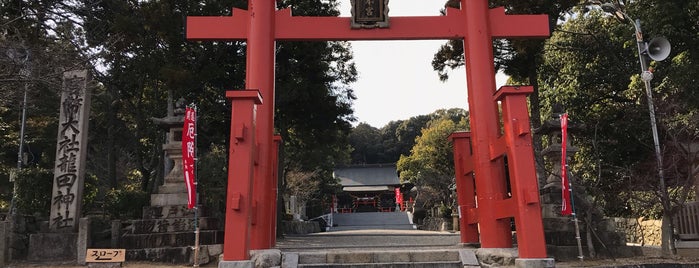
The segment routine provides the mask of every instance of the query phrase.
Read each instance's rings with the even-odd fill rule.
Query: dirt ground
[[[696,258],[682,258],[678,257],[672,258],[650,257],[638,256],[640,257],[628,258],[606,259],[591,260],[575,261],[557,262],[555,267],[605,267],[614,266],[631,265],[654,264],[695,264],[699,265],[699,256]]]

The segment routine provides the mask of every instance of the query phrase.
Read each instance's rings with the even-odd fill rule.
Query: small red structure
[[[276,40],[401,40],[464,39],[471,129],[470,138],[472,164],[475,177],[477,209],[467,216],[470,228],[476,221],[479,225],[481,246],[485,248],[512,248],[510,221],[514,217],[519,243],[519,258],[546,258],[546,254],[529,127],[529,121],[525,98],[530,90],[526,88],[507,88],[496,93],[492,45],[493,38],[549,37],[549,23],[546,15],[506,15],[504,8],[488,9],[488,0],[460,0],[461,9],[448,8],[445,16],[409,17],[391,17],[388,27],[367,29],[351,27],[351,18],[333,17],[293,17],[290,9],[275,10],[275,0],[248,0],[248,10],[233,9],[231,17],[187,17],[187,38],[191,40],[247,40],[247,66],[246,89],[258,89],[264,102],[252,106],[247,100],[244,122],[250,125],[248,114],[252,114],[257,127],[242,127],[237,119],[240,105],[234,100],[234,110],[231,131],[231,161],[229,165],[229,190],[224,251],[224,261],[248,260],[248,249],[264,249],[273,247],[273,215],[269,213],[274,200],[272,187],[275,165],[273,156],[276,147],[273,139],[274,85],[274,49]],[[499,126],[498,100],[503,102],[504,135]],[[506,173],[510,176],[511,192],[507,188]],[[252,204],[235,200],[248,200],[252,194]],[[255,136],[256,146],[247,144]],[[250,239],[240,239],[247,236],[246,230],[250,230]],[[505,170],[505,154],[510,168]],[[474,233],[469,235],[468,241],[475,239]],[[462,206],[473,206],[467,201]],[[245,136],[242,142],[236,137]],[[257,113],[252,112],[258,106]]]

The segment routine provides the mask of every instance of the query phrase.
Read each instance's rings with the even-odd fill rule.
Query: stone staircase
[[[395,250],[377,249],[373,250],[369,249],[361,250],[339,250],[305,252],[284,252],[282,258],[282,268],[308,267],[351,267],[355,268],[392,267],[457,268],[467,267],[465,268],[480,267],[474,249],[403,249]]]
[[[189,264],[194,263],[194,255],[195,235],[194,209],[187,209],[187,190],[183,181],[182,168],[179,163],[181,156],[171,152],[170,156],[175,159],[175,165],[171,172],[166,176],[164,184],[158,187],[157,193],[151,195],[150,206],[144,207],[142,219],[122,223],[119,229],[118,247],[126,249],[126,261],[143,261],[179,264]],[[216,258],[221,253],[224,236],[219,219],[208,217],[206,208],[199,207],[198,223],[200,230],[199,245],[200,243],[199,263],[208,263],[212,258]],[[167,143],[164,148],[174,152],[178,149]]]
[[[414,224],[412,224],[411,218],[409,212],[365,212],[361,213],[337,213],[333,214],[333,226],[330,231],[362,230],[371,229],[398,230],[411,230],[416,229]]]
[[[156,193],[151,194],[150,206],[144,207],[142,219],[129,221],[112,228],[113,232],[118,232],[119,239],[115,242],[121,248],[126,248],[126,261],[139,261],[160,262],[178,264],[187,264],[194,263],[195,230],[194,210],[187,208],[188,194],[184,179],[184,175],[182,163],[182,142],[179,138],[182,134],[182,127],[184,120],[184,106],[178,106],[174,111],[163,118],[153,118],[154,122],[169,131],[167,143],[163,144],[162,149],[172,161],[173,165],[164,178],[164,184],[159,186]],[[200,229],[199,241],[200,249],[198,263],[208,263],[210,259],[216,257],[221,253],[224,236],[217,219],[208,217],[205,208],[199,208],[197,223]]]
[[[127,249],[126,254],[127,261],[144,261],[183,264],[193,263],[195,239],[193,210],[187,209],[186,205],[170,205],[166,206],[154,206],[144,207],[143,220],[135,220],[123,223],[119,243],[120,247]],[[199,217],[198,223],[200,228],[200,250],[199,259],[200,263],[208,263],[211,257],[222,252],[223,232],[219,230],[219,222],[216,218]]]
[[[312,267],[348,267],[361,268],[396,267],[401,268],[406,267],[445,268],[450,267],[469,268],[480,267],[474,248],[466,248],[458,245],[459,238],[456,234],[417,230],[411,222],[409,213],[403,212],[368,212],[364,213],[332,214],[334,226],[327,232],[286,237],[286,240],[280,241],[277,246],[282,255],[281,268]]]

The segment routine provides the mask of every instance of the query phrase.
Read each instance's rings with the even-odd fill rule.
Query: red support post
[[[274,33],[276,1],[272,0],[250,0],[248,5],[249,27],[247,42],[247,58],[246,87],[259,89],[262,97],[265,101],[258,113],[257,141],[258,151],[256,158],[258,167],[255,173],[255,185],[253,197],[257,203],[256,224],[252,230],[252,249],[268,249],[272,247],[272,238],[270,232],[273,217],[269,213],[273,204],[270,190],[273,179],[273,159],[272,155],[275,150],[273,141],[274,125],[274,116],[275,90],[274,86],[275,76],[274,70],[275,62],[275,38]]]
[[[227,197],[226,204],[225,241],[238,241],[238,243],[224,243],[224,260],[233,261],[248,260],[251,246],[251,239],[253,180],[254,169],[253,156],[255,152],[256,107],[263,102],[258,90],[238,90],[236,91],[228,91],[226,95],[232,102],[230,137],[230,143],[231,149],[229,153]]]
[[[507,151],[512,197],[516,202],[515,221],[518,241],[527,241],[524,243],[518,243],[519,253],[519,258],[546,258],[546,253],[538,185],[533,154],[531,130],[527,102],[527,96],[533,92],[533,86],[508,86],[500,88],[494,98],[495,101],[501,101],[502,106],[504,129],[504,137],[507,144]]]
[[[488,4],[488,0],[461,0],[462,11],[465,12],[467,37],[464,42],[468,89],[468,96],[472,141],[474,156],[474,164],[479,217],[479,223],[481,235],[481,247],[486,248],[512,248],[512,241],[510,223],[510,218],[502,218],[499,214],[500,208],[499,203],[507,197],[507,190],[504,172],[504,163],[502,158],[491,160],[490,147],[492,141],[497,139],[500,134],[496,103],[492,100],[492,96],[495,92],[495,79],[491,31]]]
[[[453,147],[455,170],[455,177],[457,192],[458,209],[459,215],[460,239],[461,243],[479,243],[477,212],[475,194],[475,184],[473,176],[472,152],[470,142],[471,136],[469,132],[455,132],[448,137],[453,143]]]

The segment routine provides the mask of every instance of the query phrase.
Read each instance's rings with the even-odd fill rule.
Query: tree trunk
[[[673,233],[674,226],[672,223],[672,215],[670,215],[670,210],[666,210],[664,209],[663,213],[661,229],[661,248],[663,256],[668,256],[677,254],[674,242],[674,231]]]
[[[114,94],[111,92],[108,95],[107,116],[108,120],[107,131],[107,179],[108,179],[110,188],[114,189],[118,187],[118,184],[116,170],[116,160],[117,162],[115,141],[116,137],[115,128],[117,120],[117,105],[114,99]],[[110,86],[110,91],[112,91],[113,86]]]
[[[532,57],[529,62],[530,62],[528,77],[529,82],[534,91],[529,97],[530,105],[530,117],[531,127],[534,129],[541,127],[541,118],[538,79],[536,68],[536,57]],[[539,182],[539,187],[543,187],[546,183],[546,173],[544,167],[544,160],[541,152],[543,148],[541,135],[532,135],[536,174]]]

